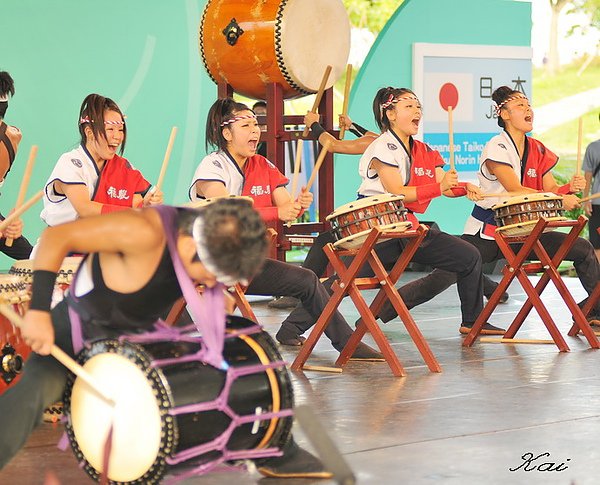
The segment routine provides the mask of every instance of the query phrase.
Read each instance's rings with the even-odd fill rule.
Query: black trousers
[[[247,290],[247,294],[271,296],[291,296],[299,299],[298,312],[294,311],[282,323],[282,328],[287,328],[300,335],[314,325],[326,306],[330,296],[327,290],[320,282],[314,272],[297,266],[267,258],[261,270],[251,281]],[[353,331],[341,314],[336,311],[325,332],[327,336],[331,341],[334,348],[341,352]]]
[[[589,296],[600,280],[600,265],[595,255],[594,249],[590,242],[582,238],[578,238],[564,259],[573,262],[579,279]],[[493,262],[505,258],[495,240],[482,239],[479,235],[463,235],[462,238],[478,249],[483,263]],[[438,294],[456,282],[456,274],[445,271],[436,270],[421,280],[410,283],[409,285],[417,284],[421,285],[433,294]],[[562,244],[567,234],[555,231],[541,234],[540,240],[547,253],[552,258]],[[522,244],[512,244],[512,248],[515,253],[521,249]],[[595,315],[600,314],[600,306],[597,302]],[[537,259],[536,255],[532,252],[529,256],[530,259]]]
[[[461,302],[462,322],[473,323],[483,308],[483,300],[481,258],[477,250],[470,244],[456,237],[435,229],[430,230],[413,257],[413,261],[457,274],[458,284],[458,290]],[[376,245],[376,253],[387,270],[391,269],[408,243],[407,239],[394,239]],[[434,296],[426,285],[417,285],[410,284],[400,287],[398,291],[405,302],[410,307],[428,300]],[[392,318],[397,314],[388,300],[381,311]],[[302,313],[302,309],[298,307],[292,313],[289,318],[298,321],[305,319]],[[359,277],[373,276],[370,266],[366,265],[359,273]],[[336,277],[331,277],[324,285],[330,291],[331,285]]]
[[[0,398],[0,465],[0,469],[4,467],[20,449],[24,446],[32,431],[42,420],[44,409],[63,398],[64,392],[69,371],[52,356],[41,356],[33,352],[26,361],[21,379],[15,384],[9,387]],[[55,344],[72,357],[74,357],[71,338],[71,327],[66,303],[63,299],[52,311],[52,317],[55,334]]]

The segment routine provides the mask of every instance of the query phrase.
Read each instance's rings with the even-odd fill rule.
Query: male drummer
[[[15,94],[14,82],[9,73],[5,71],[0,71],[0,186],[4,183],[5,177],[11,168],[16,156],[17,149],[22,137],[21,131],[16,127],[7,125],[4,121],[4,117],[8,108],[8,100]],[[26,238],[22,236],[22,231],[23,225],[21,220],[17,219],[4,230],[0,237],[0,250],[8,256],[16,260],[28,259],[32,249],[32,246]],[[6,238],[12,238],[13,242],[12,246],[6,246]],[[0,213],[0,221],[5,219]]]
[[[229,285],[252,277],[264,260],[267,244],[264,225],[260,217],[247,202],[240,200],[220,200],[199,211],[187,208],[161,207],[127,211],[79,219],[73,222],[47,228],[42,234],[34,261],[32,296],[21,333],[34,352],[26,363],[22,379],[0,397],[0,469],[4,466],[24,444],[36,424],[40,422],[45,408],[62,397],[68,374],[67,369],[49,355],[53,343],[73,357],[81,335],[85,341],[153,330],[155,321],[182,296],[179,280],[184,285],[203,284],[210,289],[219,282]],[[285,445],[284,456],[268,460],[261,466],[271,475],[279,476],[288,474],[307,477],[329,476],[315,457],[297,447],[292,439]],[[50,311],[50,304],[55,280],[62,261],[69,252],[89,254],[83,260],[67,297]]]

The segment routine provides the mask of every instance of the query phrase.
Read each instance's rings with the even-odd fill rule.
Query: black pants
[[[32,250],[32,246],[27,239],[23,236],[13,240],[12,247],[6,247],[6,238],[0,238],[0,251],[5,254],[9,257],[13,259],[18,260],[29,259]],[[0,221],[2,221],[6,218],[0,213]]]
[[[471,245],[461,239],[435,229],[431,229],[413,256],[412,261],[449,271],[458,276],[458,290],[461,302],[462,322],[473,323],[483,308],[483,298],[481,264],[481,258],[476,249]],[[409,241],[405,239],[397,239],[381,243],[376,246],[376,253],[387,270],[391,269]],[[436,294],[431,294],[426,286],[409,284],[403,286],[398,290],[405,303],[411,307],[428,300]],[[288,318],[300,322],[304,317],[301,308],[296,308]],[[374,275],[369,265],[365,265],[359,273],[358,277],[366,277]],[[387,314],[393,313],[392,319],[396,314],[388,300],[381,311]],[[330,290],[332,284],[336,277],[332,277],[324,285]]]
[[[32,352],[24,367],[23,374],[18,382],[8,388],[4,394],[0,396],[0,459],[0,469],[4,467],[20,449],[24,446],[32,431],[42,420],[44,409],[63,398],[68,372],[66,368],[51,356],[41,356]],[[62,300],[52,311],[52,316],[55,333],[55,344],[68,354],[73,357],[73,353],[71,337],[71,329],[66,302]]]
[[[593,248],[590,242],[582,238],[578,238],[564,259],[573,262],[578,276],[584,288],[589,296],[600,279],[600,267]],[[475,246],[481,255],[483,263],[493,262],[505,258],[495,240],[482,239],[479,235],[463,235],[462,239]],[[418,282],[434,294],[438,294],[456,282],[456,275],[446,271],[435,270],[428,276],[411,284]],[[553,231],[541,235],[540,240],[549,257],[553,257],[567,236],[565,233]],[[522,244],[512,244],[512,248],[515,253],[521,249]],[[600,306],[597,302],[595,314],[600,314]],[[534,252],[529,255],[529,259],[538,259]]]
[[[327,290],[320,282],[314,272],[297,266],[267,258],[261,270],[251,281],[247,290],[247,294],[273,296],[291,296],[299,299],[301,303],[298,307],[298,312],[294,311],[282,323],[282,327],[287,328],[300,335],[314,325],[326,306],[330,296]],[[334,348],[341,352],[353,331],[340,313],[336,311],[327,327],[325,333],[331,341]]]

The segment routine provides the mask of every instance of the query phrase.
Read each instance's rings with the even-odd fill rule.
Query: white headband
[[[204,237],[204,223],[202,217],[199,216],[195,219],[192,231],[192,235],[196,245],[197,252],[201,262],[206,268],[209,271],[214,274],[217,280],[218,281],[226,286],[234,286],[237,282],[247,287],[248,281],[234,277],[225,273],[219,269],[210,256]]]

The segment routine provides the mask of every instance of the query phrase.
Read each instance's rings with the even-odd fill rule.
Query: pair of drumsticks
[[[297,148],[295,158],[291,192],[292,200],[295,200],[301,163],[303,148],[303,140],[299,139],[297,143]],[[309,191],[324,161],[330,146],[327,141],[323,146],[317,158],[312,172],[305,189]],[[332,65],[327,65],[311,110],[312,113],[316,113],[332,70]],[[350,88],[352,73],[352,64],[347,64],[342,115],[347,115]],[[301,137],[305,138],[308,135],[310,127],[306,126]],[[339,137],[340,141],[344,137],[345,127],[341,127]],[[291,221],[287,221],[287,226],[291,227]]]

